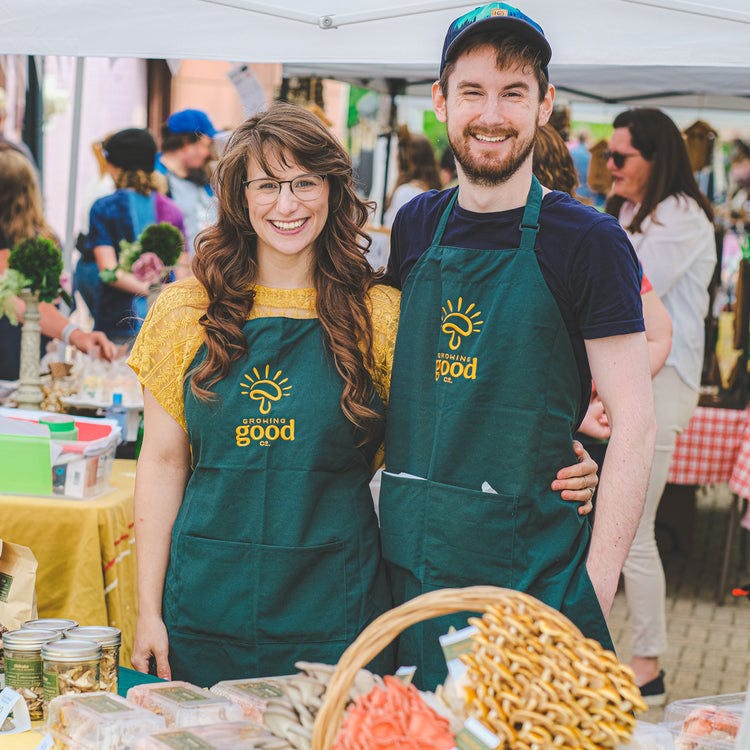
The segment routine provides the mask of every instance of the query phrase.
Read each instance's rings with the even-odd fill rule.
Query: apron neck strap
[[[536,177],[532,174],[532,180],[528,195],[524,212],[521,223],[521,237],[520,250],[526,250],[533,251],[537,234],[539,229],[539,225],[538,221],[540,213],[543,194],[542,188]]]
[[[442,214],[433,238],[432,245],[438,245],[442,242],[442,238],[448,219],[457,199],[458,193],[458,188],[455,188],[453,194],[450,199],[448,204]]]
[[[538,221],[540,213],[543,194],[542,188],[536,177],[532,174],[532,180],[527,199],[521,224],[521,238],[520,249],[533,251],[539,227]],[[449,217],[458,197],[458,188],[456,188],[441,216],[433,240],[433,245],[440,244]]]

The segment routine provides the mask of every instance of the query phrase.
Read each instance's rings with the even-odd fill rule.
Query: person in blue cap
[[[543,188],[531,172],[536,131],[550,119],[555,95],[547,69],[553,52],[540,24],[506,3],[489,3],[458,18],[448,28],[432,96],[436,116],[446,124],[459,180],[457,189],[424,192],[400,209],[392,229],[389,274],[402,291],[386,432],[386,463],[379,495],[382,545],[395,605],[433,589],[488,584],[525,591],[564,613],[588,636],[610,649],[613,645],[605,622],[641,511],[653,453],[655,425],[640,293],[640,270],[633,248],[617,222],[561,192]],[[573,459],[572,438],[589,402],[592,374],[611,421],[611,440],[601,475],[593,527],[550,488],[545,477]],[[447,674],[437,638],[451,626],[465,624],[465,614],[423,622],[407,630],[399,640],[398,663],[418,666],[419,685],[430,690]]]
[[[161,153],[157,155],[156,170],[166,176],[168,184],[168,194],[177,204],[184,216],[187,239],[187,248],[191,257],[194,252],[194,241],[199,232],[214,222],[216,217],[216,202],[209,182],[210,176],[205,168],[212,156],[212,144],[217,131],[206,113],[198,109],[185,109],[171,114],[162,128]]]

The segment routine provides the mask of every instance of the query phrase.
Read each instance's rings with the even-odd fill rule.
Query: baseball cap
[[[545,74],[549,78],[547,67],[553,53],[540,25],[517,8],[502,2],[494,2],[476,8],[454,20],[449,27],[445,37],[440,66],[441,75],[446,64],[446,59],[457,42],[464,40],[478,31],[495,30],[499,36],[517,36],[541,53],[541,60]]]
[[[204,111],[196,109],[186,109],[174,113],[170,115],[166,122],[167,127],[175,134],[190,133],[199,133],[207,136],[213,138],[217,132],[208,116]]]
[[[104,155],[108,162],[114,166],[130,171],[141,170],[151,173],[154,169],[155,158],[157,151],[157,147],[154,139],[150,132],[144,129],[134,128],[129,128],[117,132],[106,138],[102,144]]]

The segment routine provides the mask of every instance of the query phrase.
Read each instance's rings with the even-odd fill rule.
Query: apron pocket
[[[421,549],[424,532],[424,505],[429,482],[425,480],[399,475],[384,471],[382,475],[379,506],[382,553],[385,560],[392,564],[415,572],[423,567]]]
[[[427,506],[425,538],[425,556],[426,560],[425,581],[434,586],[461,586],[483,584],[512,588],[515,578],[513,571],[518,511],[518,496],[487,492],[430,482]]]
[[[169,617],[169,627],[180,631],[248,641],[252,639],[252,578],[254,546],[246,543],[218,540],[181,534],[173,542],[172,557],[165,587],[165,615]]]
[[[258,545],[257,596],[257,642],[318,642],[345,641],[349,634],[347,606],[347,577],[343,541],[308,547],[282,547]]]

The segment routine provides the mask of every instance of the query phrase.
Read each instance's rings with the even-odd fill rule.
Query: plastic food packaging
[[[283,680],[271,678],[251,678],[221,681],[210,688],[211,692],[223,697],[241,706],[245,717],[262,724],[265,710],[269,700],[284,696]]]
[[[121,631],[117,628],[106,626],[81,626],[67,630],[63,637],[93,641],[99,644],[102,650],[100,672],[100,689],[108,692],[117,693],[118,689],[118,673],[119,655],[121,643]]]
[[[173,681],[164,683],[150,683],[133,686],[128,690],[127,698],[134,703],[157,714],[162,715],[168,728],[207,725],[222,722],[243,720],[243,712],[241,707],[225,698],[183,681]]]
[[[636,722],[634,731],[629,744],[618,745],[617,750],[675,750],[674,739],[670,731],[665,726],[644,722],[640,720]]]
[[[165,732],[157,732],[141,738],[135,746],[135,750],[173,750],[177,749],[193,750],[197,748],[205,750],[288,750],[288,743],[266,732],[264,728],[253,722],[245,721],[224,723],[169,730]]]
[[[117,750],[133,747],[138,738],[147,733],[156,732],[165,728],[164,719],[117,696],[106,692],[97,692],[84,695],[69,695],[56,697],[49,703],[47,719],[47,730],[53,738],[56,750]]]
[[[675,750],[734,750],[741,723],[747,693],[735,693],[722,695],[680,700],[670,703],[665,709],[663,724],[669,728],[675,738]]]
[[[5,681],[7,686],[12,688],[24,698],[32,721],[43,719],[44,694],[41,651],[45,643],[61,639],[62,635],[59,631],[49,630],[21,630],[4,632],[3,636],[5,663]]]

